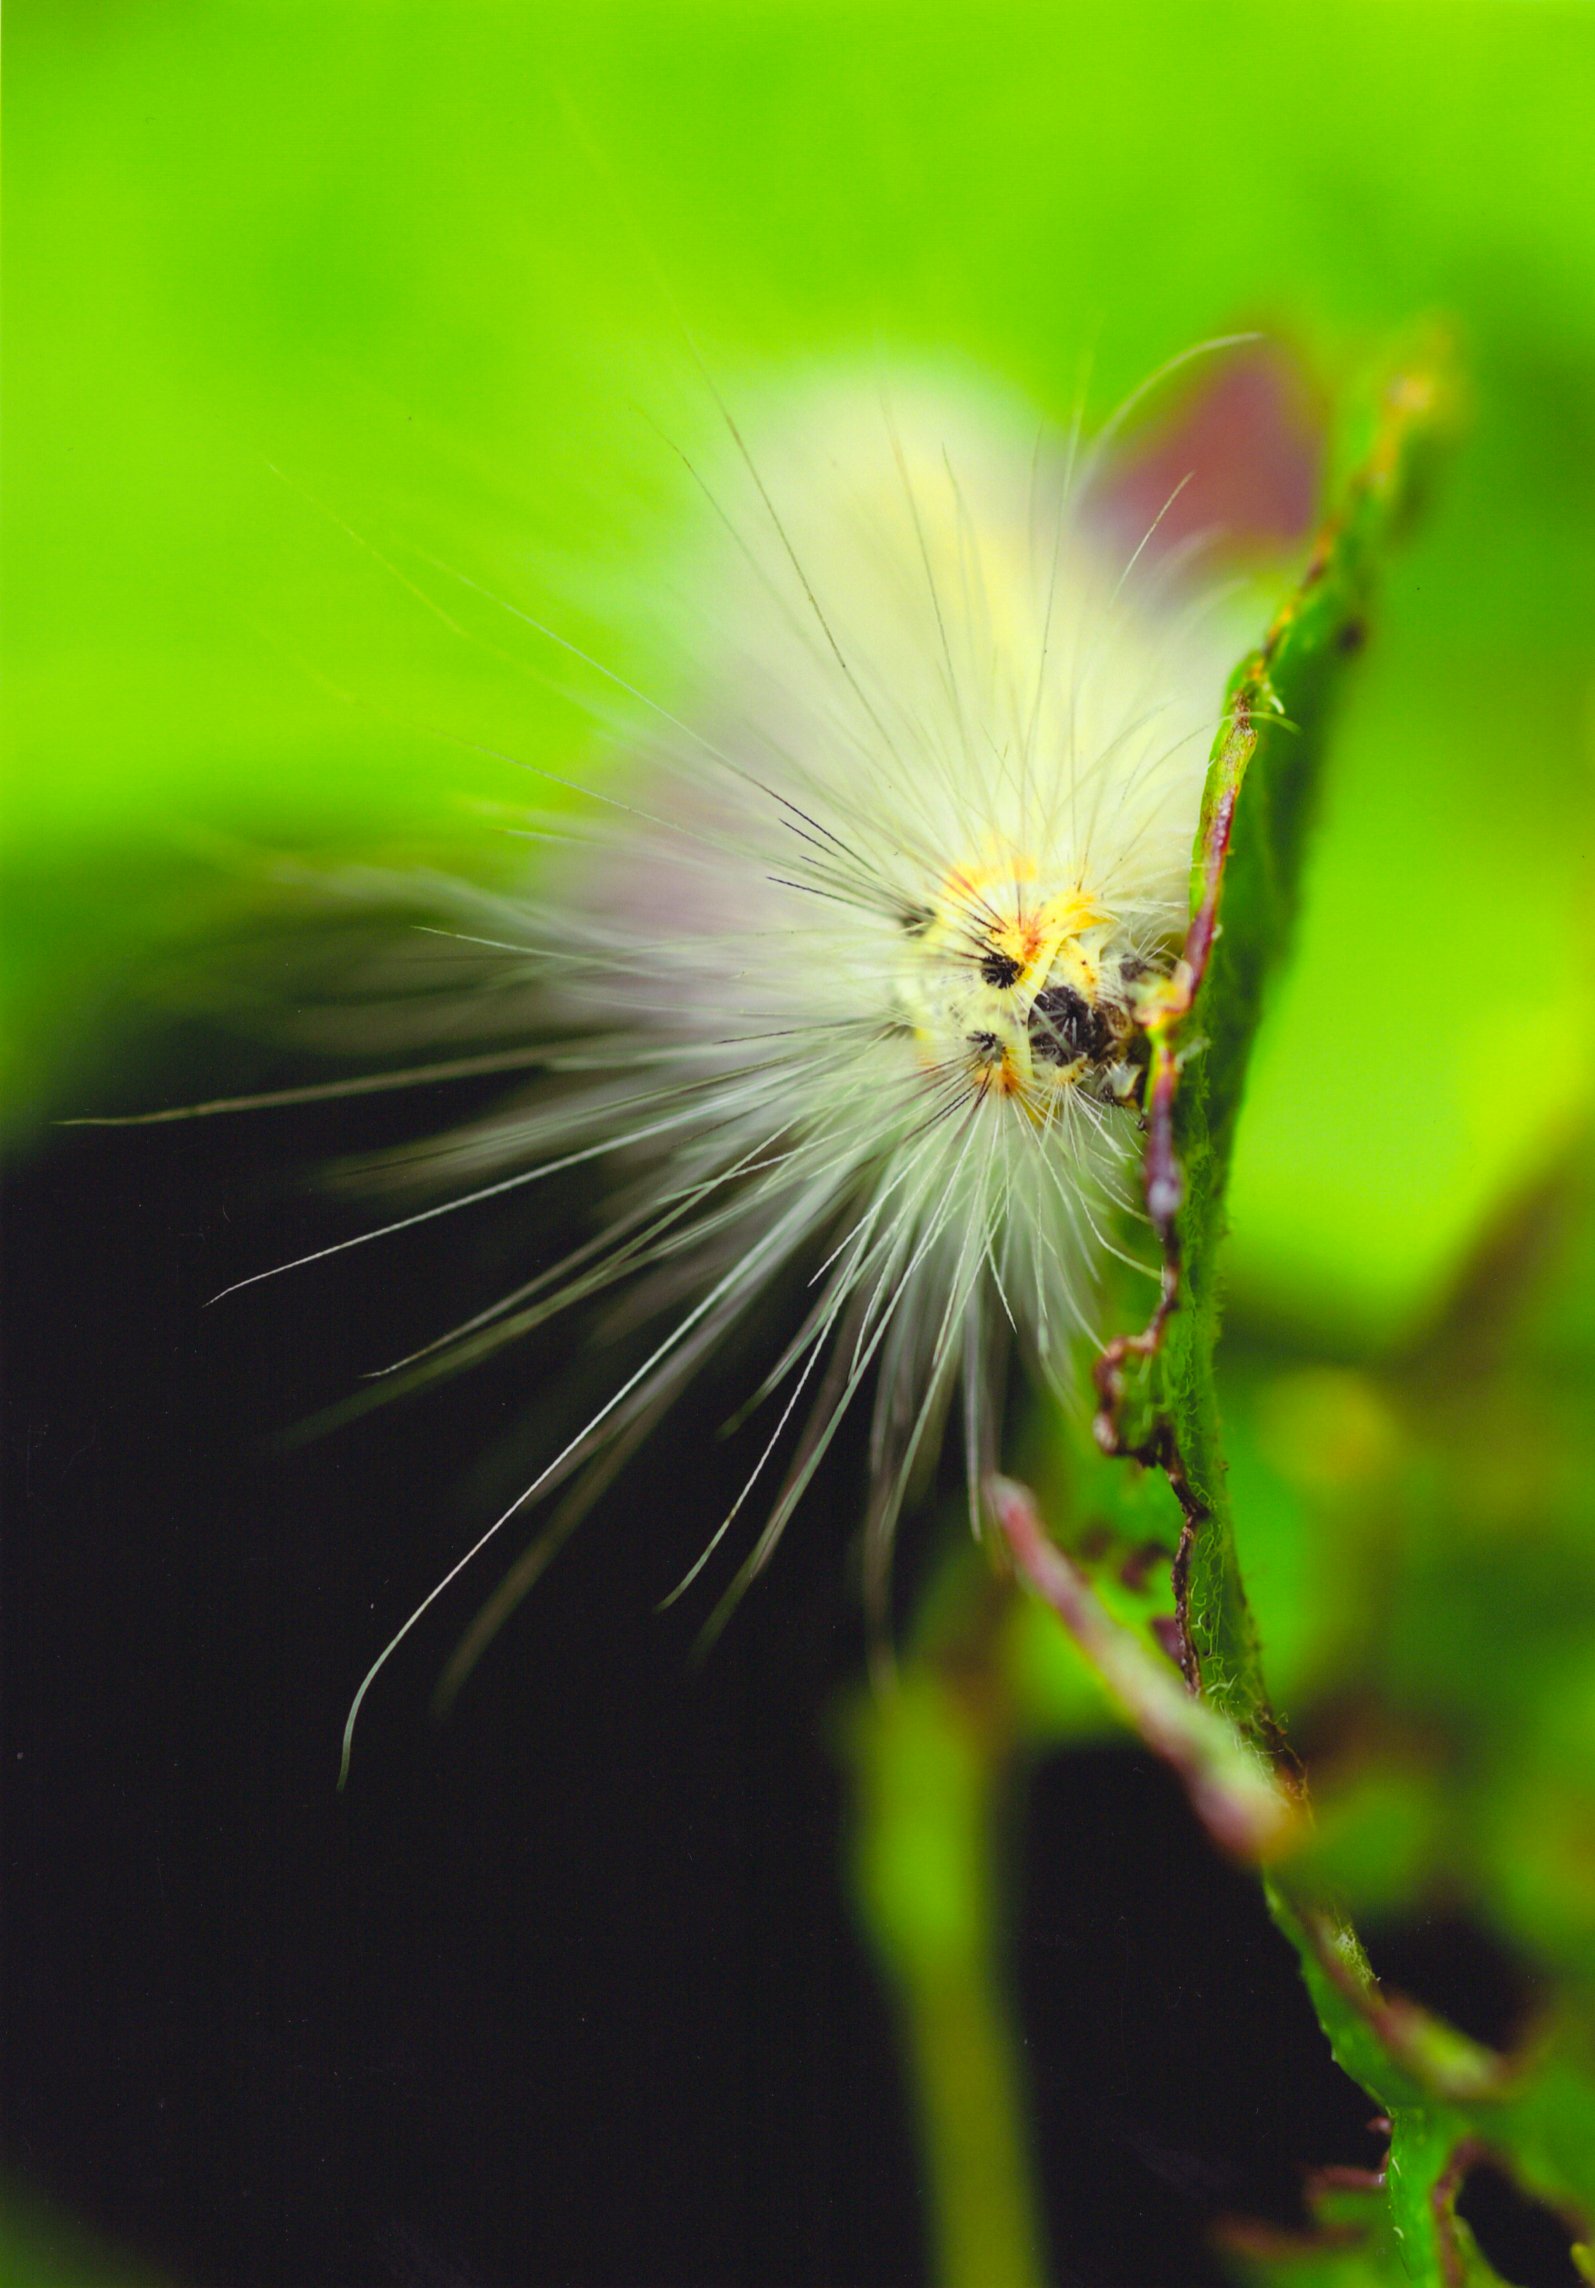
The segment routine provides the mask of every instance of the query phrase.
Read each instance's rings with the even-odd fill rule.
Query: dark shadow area
[[[188,2288],[640,2288],[906,2288],[924,2278],[916,2162],[888,2015],[854,1934],[837,1866],[842,1787],[827,1745],[827,1711],[863,1666],[851,1554],[861,1424],[709,1660],[695,1668],[691,1641],[714,1596],[655,1613],[741,1480],[746,1448],[716,1437],[747,1367],[695,1394],[549,1572],[441,1726],[426,1705],[441,1663],[518,1543],[454,1591],[384,1674],[367,1705],[348,1794],[334,1792],[339,1737],[352,1689],[389,1633],[476,1534],[590,1369],[562,1329],[438,1390],[292,1450],[279,1434],[534,1265],[555,1235],[519,1218],[475,1210],[207,1305],[224,1284],[362,1226],[361,1205],[296,1186],[305,1170],[490,1105],[457,1089],[165,1128],[65,1132],[12,1182],[6,1228],[10,1408],[5,1549],[5,2156],[13,2174]],[[1026,1858],[1022,1982],[1062,2278],[1094,2288],[1195,2288],[1217,2279],[1204,2239],[1218,2212],[1293,2216],[1301,2163],[1370,2157],[1363,2100],[1337,2075],[1250,1881],[1214,1861],[1163,1775],[1130,1753],[1084,1757],[1041,1774]],[[221,1091],[287,1078],[204,1040],[147,1091],[177,1101],[197,1068]]]
[[[1515,2288],[1578,2288],[1582,2277],[1571,2256],[1569,2227],[1554,2211],[1524,2194],[1503,2171],[1483,2162],[1470,2170],[1456,2207],[1473,2232],[1480,2249],[1496,2273]]]
[[[1420,2002],[1480,2042],[1497,2049],[1510,2049],[1522,2033],[1535,2005],[1536,1987],[1531,1971],[1492,1932],[1460,1913],[1441,1913],[1368,1924],[1364,1937],[1382,1983]]]
[[[360,1226],[370,1209],[293,1189],[298,1170],[472,1109],[458,1092],[184,1126],[63,1134],[47,1160],[14,1176],[7,1222],[12,1481],[7,1502],[6,2150],[16,2175],[194,2288],[533,2283],[912,2281],[919,2270],[914,2175],[886,2014],[852,1933],[835,1863],[841,1788],[824,1736],[824,1712],[862,1657],[847,1581],[848,1513],[822,1498],[703,1668],[690,1655],[712,1595],[661,1619],[653,1608],[697,1552],[746,1464],[715,1438],[728,1393],[706,1388],[554,1566],[441,1726],[427,1706],[440,1666],[518,1542],[447,1600],[372,1693],[346,1796],[334,1784],[348,1698],[384,1639],[501,1505],[570,1342],[521,1349],[469,1377],[289,1452],[277,1434],[495,1291],[507,1241],[534,1255],[550,1235],[466,1214],[206,1306],[218,1286]]]
[[[1215,1855],[1170,1773],[1133,1749],[1107,1748],[1050,1761],[1037,1773],[1024,1847],[1019,1982],[1060,2279],[1087,2288],[1223,2288],[1229,2275],[1205,2249],[1205,2230],[1218,2215],[1246,2215],[1288,2226],[1306,2224],[1301,2183],[1311,2164],[1378,2165],[1384,2141],[1369,2131],[1370,2101],[1332,2062],[1287,1944],[1273,1928],[1254,1879]]]

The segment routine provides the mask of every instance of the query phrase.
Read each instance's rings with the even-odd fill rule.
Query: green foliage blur
[[[1586,2050],[1595,2018],[1595,1211],[1587,1167],[1595,725],[1595,10],[1548,0],[955,8],[922,4],[414,5],[23,0],[11,11],[5,838],[1,867],[11,1131],[36,1143],[62,1114],[137,1106],[167,1024],[276,853],[394,851],[466,865],[526,783],[500,753],[563,769],[592,745],[590,713],[547,648],[463,604],[426,560],[450,564],[611,657],[627,643],[627,581],[669,520],[678,480],[652,418],[701,394],[686,336],[731,380],[881,345],[986,369],[1065,421],[1089,352],[1088,419],[1199,338],[1251,326],[1284,343],[1332,404],[1415,315],[1453,321],[1469,380],[1467,431],[1431,514],[1392,570],[1337,738],[1296,961],[1264,1028],[1232,1189],[1227,1409],[1235,1507],[1272,1685],[1292,1726],[1325,1741],[1323,1861],[1364,1914],[1466,1911],[1519,1953]],[[1035,1655],[1042,1732],[1079,1731],[1089,1703]],[[1385,2269],[1279,2270],[1278,2278],[1386,2279]],[[470,626],[463,636],[425,607],[414,580]]]
[[[636,493],[670,458],[635,406],[662,367],[692,391],[684,324],[725,375],[872,346],[954,355],[1015,384],[1064,419],[1087,352],[1098,417],[1161,361],[1211,333],[1256,324],[1295,348],[1332,392],[1393,328],[1432,308],[1460,323],[1476,392],[1474,431],[1454,485],[1398,579],[1344,733],[1299,965],[1266,1045],[1236,1193],[1236,1289],[1292,1317],[1386,1340],[1425,1315],[1493,1206],[1549,1163],[1587,1108],[1588,944],[1580,937],[1590,801],[1590,468],[1595,465],[1595,162],[1587,129],[1594,27],[1584,5],[1036,8],[600,6],[574,14],[516,6],[22,4],[12,13],[7,916],[18,1095],[53,1112],[83,1108],[153,940],[220,893],[214,837],[279,848],[412,832],[460,846],[468,802],[520,791],[430,729],[544,758],[579,753],[587,723],[529,640],[524,673],[451,634],[332,517],[380,546],[402,539],[592,630],[637,534]]]

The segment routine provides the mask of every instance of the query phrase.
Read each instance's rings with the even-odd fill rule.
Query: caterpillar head
[[[1033,863],[1016,857],[950,872],[931,901],[904,916],[905,947],[896,984],[902,1016],[926,1068],[942,1073],[964,1067],[971,1092],[1007,1103],[1046,1124],[1067,1092],[1082,1088],[1101,1101],[1126,1102],[1138,1086],[1136,1003],[1149,969],[1112,913],[1079,886],[1055,889],[1040,879]]]

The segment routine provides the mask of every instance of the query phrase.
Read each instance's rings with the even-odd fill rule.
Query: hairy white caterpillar
[[[669,709],[640,699],[615,772],[561,814],[536,892],[500,898],[462,890],[471,935],[498,946],[550,1046],[540,1090],[458,1144],[455,1160],[480,1179],[427,1216],[579,1166],[605,1182],[599,1227],[451,1337],[466,1356],[626,1284],[629,1328],[649,1335],[599,1408],[405,1624],[375,1667],[510,1516],[582,1470],[606,1474],[774,1288],[801,1278],[806,1302],[770,1372],[747,1397],[769,1423],[747,1481],[687,1578],[691,1581],[751,1508],[757,1519],[729,1597],[765,1565],[844,1417],[863,1393],[872,1409],[865,1575],[878,1601],[899,1511],[958,1413],[975,1515],[995,1451],[1008,1356],[1060,1393],[1093,1322],[1103,1255],[1134,1248],[1138,1006],[1176,954],[1205,762],[1220,705],[1223,660],[1187,562],[1116,535],[1094,497],[1100,457],[1046,441],[1005,403],[902,380],[813,391],[746,447],[731,418],[727,469],[701,481],[720,533],[682,617],[692,631],[692,685]]]

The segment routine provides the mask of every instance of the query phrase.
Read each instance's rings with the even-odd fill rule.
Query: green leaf
[[[1370,438],[1297,590],[1230,684],[1228,718],[1210,763],[1192,875],[1190,928],[1178,970],[1145,1014],[1149,1048],[1145,1197],[1166,1256],[1162,1299],[1146,1331],[1111,1344],[1098,1369],[1100,1443],[1163,1465],[1185,1517],[1174,1575],[1182,1661],[1189,1687],[1256,1755],[1293,1781],[1298,1771],[1271,1706],[1240,1568],[1221,1432],[1215,1365],[1221,1310],[1219,1267],[1228,1177],[1254,1040],[1272,982],[1290,946],[1327,740],[1346,665],[1361,648],[1380,560],[1399,530],[1451,397],[1439,343],[1429,342],[1402,359],[1381,391]],[[1458,2288],[1495,2278],[1454,2209],[1469,2166],[1486,2154],[1515,2169],[1525,2187],[1575,2209],[1595,2198],[1595,2159],[1578,2158],[1564,2127],[1578,2112],[1578,2074],[1548,2105],[1544,2075],[1499,2058],[1402,1997],[1385,1995],[1350,1920],[1286,1866],[1268,1878],[1270,1910],[1294,1946],[1332,2053],[1389,2117],[1388,2220],[1407,2276],[1432,2288]]]
[[[1429,340],[1399,364],[1380,392],[1370,441],[1301,578],[1261,645],[1231,677],[1226,720],[1210,762],[1192,871],[1190,927],[1177,971],[1145,1016],[1148,1043],[1146,1198],[1167,1259],[1162,1302],[1146,1332],[1111,1344],[1098,1371],[1101,1443],[1165,1463],[1187,1519],[1175,1573],[1188,1679],[1270,1760],[1284,1746],[1262,1682],[1256,1633],[1241,1584],[1220,1439],[1214,1368],[1220,1317],[1219,1256],[1227,1181],[1252,1046],[1271,982],[1290,948],[1303,855],[1339,686],[1364,637],[1377,563],[1409,507],[1416,478],[1451,399],[1440,344]],[[1138,1396],[1153,1409],[1151,1422],[1126,1430],[1127,1371],[1146,1359],[1153,1364]]]

